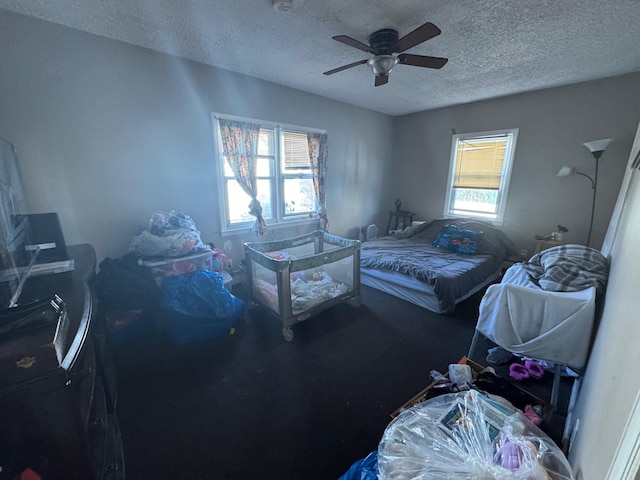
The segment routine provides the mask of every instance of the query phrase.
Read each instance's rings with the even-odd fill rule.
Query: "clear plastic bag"
[[[569,463],[562,452],[548,436],[500,397],[489,397],[473,391],[443,395],[421,403],[404,411],[389,424],[382,437],[378,451],[378,472],[380,480],[395,480],[408,479],[419,480],[438,479],[475,480],[479,479],[514,480],[568,480],[573,479]]]

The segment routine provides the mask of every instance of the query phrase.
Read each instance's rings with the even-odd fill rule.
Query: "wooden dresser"
[[[43,479],[80,480],[100,479],[120,480],[125,478],[123,455],[118,424],[115,412],[115,377],[106,346],[103,323],[99,321],[93,285],[96,266],[95,252],[91,244],[68,246],[68,253],[75,261],[74,271],[37,276],[28,279],[17,304],[24,305],[37,300],[45,300],[56,295],[63,301],[67,315],[66,322],[54,322],[0,336],[0,468],[0,480],[13,479],[29,467]]]

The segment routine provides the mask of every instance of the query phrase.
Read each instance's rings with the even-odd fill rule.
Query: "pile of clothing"
[[[133,238],[128,251],[143,257],[181,257],[199,249],[207,248],[203,243],[194,222],[191,217],[185,214],[171,210],[170,212],[158,211],[152,214],[145,224],[140,225],[137,233]]]

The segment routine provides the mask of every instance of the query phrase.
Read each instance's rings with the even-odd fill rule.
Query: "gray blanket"
[[[597,295],[604,294],[608,277],[608,263],[606,259],[598,250],[580,245],[570,244],[553,247],[540,252],[532,257],[526,264],[526,269],[529,275],[543,290],[560,292],[565,291],[578,291],[592,286],[596,287]]]
[[[388,236],[363,243],[361,247],[361,266],[366,268],[387,269],[408,275],[431,285],[443,312],[452,312],[457,300],[494,275],[506,256],[513,253],[513,246],[503,233],[488,223],[473,221],[457,221],[438,219],[407,230],[398,236]],[[481,229],[483,233],[477,255],[467,255],[455,253],[434,246],[433,241],[442,227],[452,223],[471,228]]]

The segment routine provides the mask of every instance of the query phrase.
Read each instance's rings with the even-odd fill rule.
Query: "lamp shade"
[[[570,176],[575,174],[575,169],[571,167],[566,166],[562,166],[560,170],[558,171],[557,176],[562,177]]]
[[[611,142],[614,139],[610,138],[596,140],[583,143],[583,144],[591,153],[598,152],[603,152]]]

